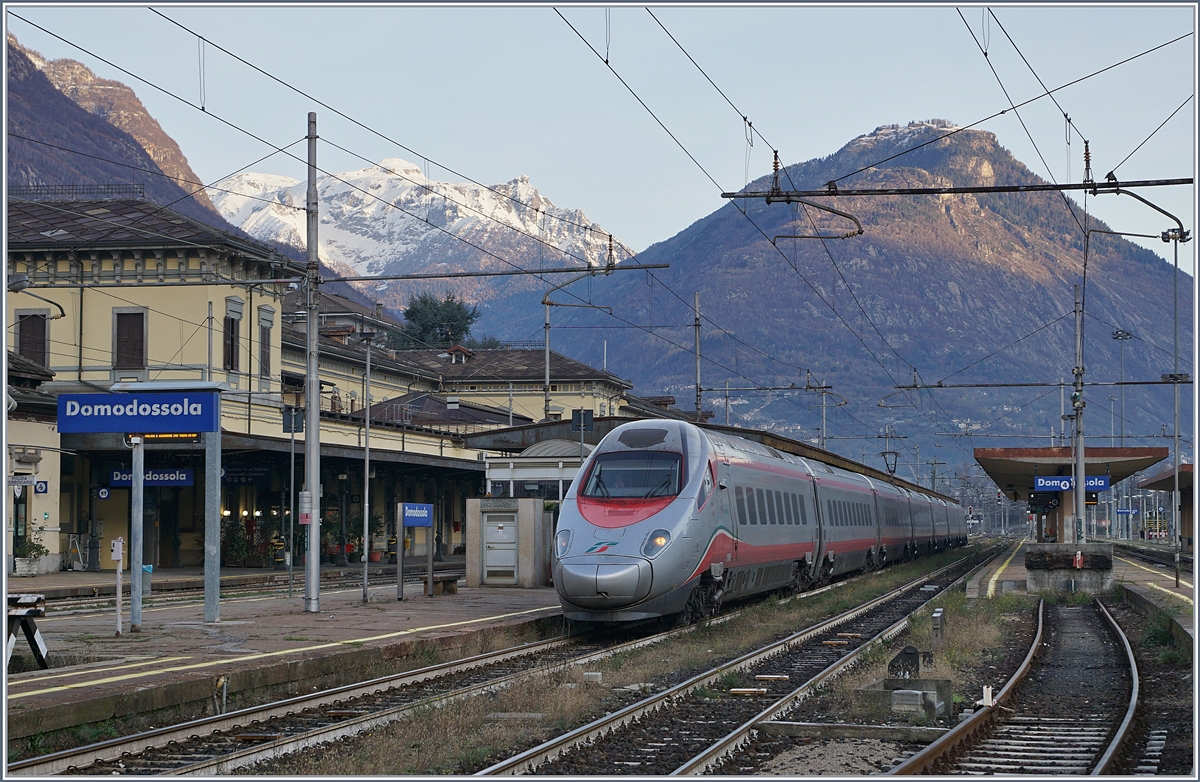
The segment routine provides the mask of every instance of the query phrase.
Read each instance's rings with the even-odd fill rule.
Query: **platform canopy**
[[[1167,469],[1144,479],[1138,485],[1138,489],[1147,489],[1161,491],[1174,491],[1174,467],[1168,467]],[[1179,486],[1181,490],[1193,488],[1193,464],[1180,464],[1179,469]]]
[[[1074,460],[1073,449],[1066,447],[1049,447],[1045,448],[978,448],[974,450],[974,458],[1005,495],[1014,500],[1028,500],[1034,490],[1035,476],[1068,476],[1072,474]],[[1167,458],[1170,450],[1165,447],[1132,447],[1112,448],[1085,448],[1085,474],[1090,475],[1109,475],[1111,483],[1116,483]]]

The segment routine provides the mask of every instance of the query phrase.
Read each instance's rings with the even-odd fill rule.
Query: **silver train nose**
[[[568,601],[580,607],[599,610],[609,610],[636,603],[650,594],[652,576],[650,561],[633,557],[596,557],[582,556],[568,558],[557,563],[555,581],[559,594]]]

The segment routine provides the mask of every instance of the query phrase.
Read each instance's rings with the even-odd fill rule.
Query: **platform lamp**
[[[1118,341],[1120,348],[1120,405],[1122,422],[1121,429],[1121,446],[1124,447],[1125,443],[1125,411],[1124,400],[1125,396],[1124,391],[1124,352],[1125,342],[1133,337],[1131,332],[1122,329],[1118,329],[1112,332],[1112,338]]]
[[[370,481],[371,477],[370,460],[370,428],[371,412],[370,389],[371,367],[371,345],[373,340],[377,338],[377,332],[359,332],[358,337],[366,346],[366,353],[363,400],[364,428],[363,528],[363,544],[361,553],[363,569],[363,583],[362,602],[367,603],[369,599],[368,588],[368,560],[367,552],[370,524]]]

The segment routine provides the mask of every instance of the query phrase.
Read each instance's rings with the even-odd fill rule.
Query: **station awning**
[[[1049,447],[1045,448],[977,448],[974,452],[975,459],[1006,496],[1014,500],[1028,500],[1034,489],[1034,476],[1056,476],[1071,475],[1074,458],[1073,449],[1069,447]],[[1114,448],[1090,447],[1085,449],[1085,474],[1090,475],[1108,475],[1112,484],[1150,467],[1168,457],[1169,449],[1165,447],[1118,447]]]
[[[1148,489],[1160,491],[1174,491],[1174,468],[1170,467],[1165,470],[1142,480],[1138,485],[1138,489]],[[1193,464],[1181,464],[1179,472],[1179,486],[1181,490],[1193,488]]]

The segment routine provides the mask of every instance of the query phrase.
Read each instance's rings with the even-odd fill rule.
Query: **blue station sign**
[[[219,431],[219,393],[202,391],[187,393],[64,394],[58,397],[58,425],[60,433],[179,433]]]
[[[1039,492],[1070,491],[1074,489],[1074,481],[1072,476],[1035,476],[1034,490]],[[1110,489],[1109,475],[1098,475],[1096,476],[1086,476],[1085,483],[1085,490],[1090,492],[1105,491]]]
[[[143,486],[194,486],[194,476],[192,468],[173,468],[148,468],[144,470]],[[128,487],[132,485],[132,470],[111,470],[109,483],[109,487]]]
[[[401,503],[403,527],[432,527],[433,513],[433,504]]]

